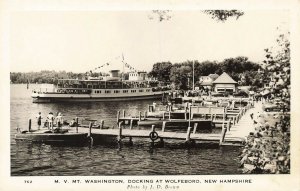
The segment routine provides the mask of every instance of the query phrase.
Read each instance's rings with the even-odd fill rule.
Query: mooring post
[[[133,144],[132,137],[130,135],[129,140],[129,145],[132,146]]]
[[[78,125],[79,127],[78,121],[78,117],[75,118],[75,124],[76,122],[75,126],[76,124],[76,133],[78,133]]]
[[[191,120],[192,116],[191,111],[191,105],[189,108],[189,128],[191,125]]]
[[[229,119],[227,126],[228,131],[230,131],[231,125],[231,119]]]
[[[117,137],[119,144],[121,142],[122,136],[122,125],[123,121],[119,122],[119,126],[118,139]]]
[[[222,128],[221,136],[219,145],[222,145],[224,141],[226,132],[227,130],[227,128],[223,127],[225,128]]]
[[[29,119],[29,121],[28,132],[31,132],[31,119]]]
[[[117,123],[119,123],[120,117],[120,111],[117,111]]]
[[[223,111],[223,116],[222,129],[224,128],[225,124],[225,107]]]
[[[194,134],[195,134],[197,129],[198,123],[194,123],[193,135]]]
[[[162,132],[166,131],[165,130],[166,125],[166,121],[163,121],[162,128]]]
[[[141,121],[141,111],[139,111],[139,121]]]
[[[152,125],[151,131],[154,132],[155,130],[155,125]]]
[[[91,137],[91,135],[92,131],[91,133],[92,127],[92,122],[90,122],[89,125],[88,137]]]
[[[125,110],[123,110],[123,118],[125,118]]]
[[[191,141],[190,140],[190,136],[192,127],[189,126],[187,130],[186,141],[187,142]]]
[[[103,129],[104,127],[104,120],[101,120],[100,123],[100,129]]]
[[[133,119],[131,119],[130,122],[130,131],[133,127]]]

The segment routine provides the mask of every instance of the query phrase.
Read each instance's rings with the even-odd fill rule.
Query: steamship
[[[120,70],[111,70],[109,76],[99,77],[96,78],[89,76],[83,79],[59,79],[57,85],[53,85],[53,89],[52,87],[49,91],[49,88],[45,89],[33,90],[31,97],[32,97],[34,103],[68,102],[83,102],[108,101],[118,101],[135,100],[158,99],[162,98],[163,94],[169,92],[170,88],[168,85],[164,85],[159,81],[148,78],[146,72],[139,71],[137,72],[130,72],[127,80],[120,76]]]

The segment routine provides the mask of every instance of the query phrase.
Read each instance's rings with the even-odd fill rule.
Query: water
[[[87,117],[94,119],[105,119],[105,125],[112,126],[116,126],[116,117],[117,111],[125,109],[129,115],[137,115],[139,111],[143,111],[147,109],[147,105],[152,103],[152,101],[139,101],[95,103],[58,103],[38,104],[32,103],[31,95],[31,90],[39,86],[31,85],[27,91],[26,84],[15,84],[11,86],[11,100],[10,104],[11,108],[11,176],[85,176],[108,175],[198,175],[215,174],[219,175],[226,174],[242,174],[240,173],[238,156],[242,148],[234,147],[223,147],[221,148],[204,145],[199,145],[194,148],[186,148],[182,142],[176,142],[168,141],[163,148],[152,148],[148,140],[139,139],[134,141],[134,146],[125,145],[120,149],[115,145],[99,145],[91,148],[82,147],[53,146],[42,144],[16,143],[14,137],[17,127],[25,129],[28,127],[28,118],[33,119],[33,129],[36,122],[35,117],[40,110],[44,116],[50,112],[62,112],[68,121],[76,116],[80,118]]]

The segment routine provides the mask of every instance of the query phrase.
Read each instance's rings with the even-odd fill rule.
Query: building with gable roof
[[[202,76],[199,78],[200,86],[204,88],[204,89],[208,89],[211,90],[213,85],[213,81],[217,79],[220,76],[217,74],[211,74],[207,76]]]
[[[231,93],[236,92],[237,88],[237,82],[230,77],[226,72],[223,72],[217,79],[212,82],[214,91],[218,93],[222,93],[227,92]]]

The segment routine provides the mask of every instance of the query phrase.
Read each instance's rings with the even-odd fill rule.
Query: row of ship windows
[[[119,90],[113,90],[115,91],[109,90],[105,90],[104,93],[113,93],[111,92],[116,93],[121,93],[121,91]],[[95,90],[94,93],[102,94],[101,93],[103,92],[100,90]],[[122,93],[127,93],[130,91],[128,90],[122,90]],[[137,91],[137,90],[130,90],[131,93],[136,93]],[[140,91],[139,89],[138,92],[144,92],[144,91],[142,88]],[[150,89],[146,89],[146,92],[150,92]]]

